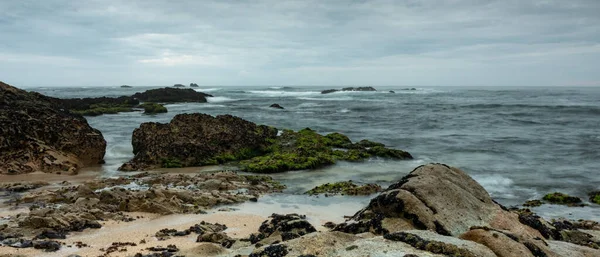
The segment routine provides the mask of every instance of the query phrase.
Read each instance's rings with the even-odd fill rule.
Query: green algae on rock
[[[570,196],[566,194],[558,192],[553,192],[555,193],[550,193],[545,195],[542,199],[552,204],[559,204],[573,206],[582,206],[582,201],[580,198],[576,197]]]
[[[382,191],[382,187],[376,184],[357,185],[351,181],[342,181],[344,182],[328,183],[324,184],[316,187],[304,193],[309,195],[328,194],[356,195],[368,195]]]
[[[600,204],[600,191],[593,191],[593,192],[588,193],[590,202],[597,204]]]
[[[382,144],[376,143],[375,147],[365,147],[361,142],[353,144],[347,136],[339,133],[332,133],[324,136],[317,133],[309,128],[305,128],[297,132],[290,130],[286,130],[278,137],[274,141],[273,145],[269,148],[269,152],[264,155],[240,162],[242,169],[247,172],[266,173],[272,173],[296,170],[313,169],[329,165],[334,164],[339,160],[354,161],[360,161],[372,157],[378,157],[396,159],[412,159],[411,155],[405,151],[386,148]]]
[[[166,107],[163,106],[165,105],[149,102],[145,103],[144,103],[139,106],[140,107],[144,109],[144,114],[152,114],[163,113],[167,113],[168,111]]]
[[[151,123],[144,123],[134,131],[132,140],[135,156],[131,161],[122,165],[120,170],[128,171],[149,169],[159,167],[187,167],[223,164],[232,162],[240,166],[242,171],[257,173],[272,173],[296,170],[314,169],[333,164],[338,160],[353,161],[359,161],[372,157],[377,157],[395,159],[412,159],[411,155],[405,151],[387,148],[382,144],[363,140],[355,144],[345,135],[338,133],[333,133],[323,136],[308,128],[299,131],[285,130],[278,136],[277,128],[260,125],[229,115],[225,115],[214,117],[204,114],[181,114],[175,116],[169,124]],[[164,160],[178,159],[177,165],[172,165]]]

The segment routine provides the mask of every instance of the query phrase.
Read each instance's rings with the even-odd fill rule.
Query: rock
[[[148,102],[173,103],[176,102],[207,102],[206,97],[212,97],[212,95],[207,94],[190,89],[166,88],[161,88],[155,89],[148,90],[142,93],[137,93],[131,96],[141,101]]]
[[[75,113],[86,116],[96,116],[104,114],[115,114],[121,112],[130,112],[134,111],[133,107],[139,104],[140,101],[130,96],[122,96],[114,98],[109,97],[87,98],[60,99],[60,102],[63,108],[67,109]]]
[[[334,164],[339,160],[354,161],[361,161],[371,157],[377,157],[397,159],[401,160],[408,159],[412,159],[412,156],[407,152],[401,150],[385,148],[382,143],[376,147],[364,147],[359,143],[353,144],[347,136],[339,133],[333,133],[323,136],[308,128],[296,132],[289,130],[285,130],[274,141],[271,147],[272,151],[261,156],[257,156],[248,160],[244,160],[240,162],[243,170],[248,172],[263,173],[270,173],[283,172],[293,170],[299,170],[314,169]]]
[[[140,107],[144,109],[144,114],[150,114],[167,113],[168,111],[166,107],[163,106],[165,105],[154,103],[144,103],[139,106]]]
[[[486,247],[477,243],[471,241],[463,240],[453,237],[440,235],[430,231],[410,231],[397,232],[386,234],[382,237],[392,241],[398,241],[406,243],[420,250],[424,250],[436,254],[442,254],[448,256],[479,257],[493,257],[497,255]]]
[[[61,245],[59,242],[55,241],[33,241],[33,247],[36,249],[42,249],[47,252],[52,252],[60,250],[61,246]]]
[[[523,205],[523,206],[528,207],[537,207],[542,205],[543,203],[542,201],[538,200],[530,200],[526,201]]]
[[[222,163],[227,161],[251,157],[265,151],[270,144],[270,140],[274,139],[277,133],[275,128],[264,126],[260,126],[242,119],[229,115],[222,115],[215,117],[209,115],[195,113],[197,114],[177,114],[168,124],[163,124],[151,122],[141,124],[133,133],[132,143],[135,156],[132,160],[120,167],[120,170],[128,171],[149,169],[159,167],[167,168],[197,166]]]
[[[285,108],[276,103],[273,104],[268,107],[279,109],[283,109]]]
[[[185,85],[181,84],[174,84],[174,86],[172,87],[181,88],[185,87]]]
[[[593,191],[588,194],[589,198],[589,201],[596,204],[600,204],[600,191]]]
[[[542,200],[544,200],[552,204],[560,204],[572,206],[581,206],[582,201],[580,198],[576,197],[570,196],[566,194],[558,192],[556,192],[545,195]]]
[[[461,239],[472,241],[484,245],[495,253],[499,257],[510,257],[515,256],[530,257],[534,256],[526,246],[520,243],[518,238],[513,235],[501,231],[497,231],[487,228],[474,228],[460,236]]]
[[[124,88],[133,88],[131,86],[127,85],[122,85],[119,87]]]
[[[305,216],[294,214],[281,215],[277,214],[272,214],[271,219],[263,222],[259,228],[259,233],[250,236],[249,241],[253,244],[260,242],[264,243],[265,239],[270,242],[277,241],[286,241],[317,231],[307,220],[306,222]]]
[[[340,91],[377,91],[375,88],[371,87],[345,87],[340,90],[336,89],[330,89],[321,91],[321,94],[326,94],[335,92]]]
[[[28,191],[34,189],[49,185],[49,183],[48,182],[40,181],[22,181],[24,182],[4,183],[0,183],[0,191],[5,191],[17,193],[20,193]]]
[[[0,82],[0,174],[15,174],[39,171],[53,173],[76,173],[82,167],[95,165],[102,163],[106,148],[106,143],[100,131],[91,128],[84,118],[63,109],[59,99],[47,97],[37,93],[24,91]]]
[[[395,93],[395,91],[390,90],[389,93]]]
[[[195,88],[199,87],[198,84],[194,83],[190,83],[189,87],[190,86],[191,87],[195,87]]]
[[[344,181],[346,182],[327,183],[323,185],[318,186],[304,193],[306,194],[313,195],[324,194],[333,195],[337,194],[348,195],[368,195],[376,193],[382,190],[381,186],[374,184],[367,184],[359,186],[355,184],[351,181]]]
[[[199,243],[198,245],[184,251],[182,249],[181,254],[183,256],[213,256],[222,255],[226,253],[228,251],[221,246],[216,244],[210,243]]]
[[[257,250],[250,254],[249,257],[282,257],[287,255],[288,251],[287,246],[279,244],[275,244],[266,247],[262,249]]]
[[[485,189],[461,170],[440,164],[429,164],[418,167],[398,182],[393,184],[370,202],[368,206],[354,215],[351,222],[339,224],[336,230],[347,232],[358,233],[370,231],[380,234],[413,228],[433,230],[442,235],[457,236],[468,231],[472,226],[487,226],[500,229],[519,231],[526,234],[530,233],[540,236],[537,232],[519,223],[517,215],[505,211],[491,199]]]
[[[209,233],[205,233],[201,235],[198,236],[196,242],[206,242],[215,243],[220,245],[226,248],[230,248],[235,242],[235,240],[230,237],[223,232],[213,232]]]

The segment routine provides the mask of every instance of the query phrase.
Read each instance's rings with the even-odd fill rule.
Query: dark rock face
[[[330,89],[321,91],[321,94],[326,94],[341,91],[378,91],[374,88],[369,86],[370,87],[347,87],[340,89],[342,90],[334,89]]]
[[[268,107],[279,109],[283,109],[285,108],[280,105],[276,103],[273,104]]]
[[[172,87],[181,88],[185,87],[185,85],[181,84],[174,84],[174,86]]]
[[[159,102],[163,103],[182,102],[207,102],[206,97],[212,97],[212,95],[207,94],[190,89],[166,88],[161,88],[159,89],[154,89],[148,90],[142,93],[135,93],[132,97],[145,102]]]
[[[102,163],[105,152],[106,143],[100,131],[91,128],[85,119],[79,115],[71,113],[63,109],[59,99],[44,96],[38,93],[28,92],[18,89],[4,83],[0,82],[0,173],[9,174],[27,173],[37,171],[61,173],[75,173],[82,167]]]
[[[96,116],[104,114],[114,114],[120,112],[131,112],[135,110],[131,109],[140,103],[139,100],[129,96],[122,96],[115,98],[105,97],[89,98],[60,99],[62,107],[76,113],[86,116]]]
[[[260,242],[261,240],[270,239],[270,241],[288,241],[316,231],[316,229],[307,221],[305,216],[296,214],[290,214],[284,215],[276,214],[272,214],[271,219],[263,222],[259,228],[259,233],[250,235],[249,241],[253,244]]]
[[[259,251],[254,252],[249,255],[249,257],[282,257],[287,255],[288,253],[287,246],[285,245],[284,245],[277,244],[266,247]]]
[[[199,87],[198,84],[194,83],[190,83],[190,87],[197,87],[195,88]]]
[[[135,156],[131,161],[122,165],[119,169],[127,171],[149,169],[159,167],[177,167],[200,166],[210,164],[217,164],[241,155],[254,156],[261,152],[270,145],[269,140],[275,139],[277,132],[276,128],[260,125],[229,115],[223,115],[215,117],[209,115],[197,114],[182,114],[175,116],[169,124],[151,123],[144,123],[138,128],[134,130],[132,142]]]

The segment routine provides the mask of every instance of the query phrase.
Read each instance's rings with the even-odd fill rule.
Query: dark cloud
[[[0,79],[22,86],[80,85],[150,85],[171,84],[175,81],[193,81],[204,84],[244,85],[269,84],[293,85],[310,84],[483,85],[567,85],[600,83],[600,74],[596,71],[600,63],[600,1],[592,0],[561,1],[557,0],[506,1],[476,0],[410,1],[173,1],[142,0],[130,1],[104,0],[69,1],[43,0],[0,1]]]

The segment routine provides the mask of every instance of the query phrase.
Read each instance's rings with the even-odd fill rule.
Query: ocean
[[[579,87],[418,87],[412,90],[402,87],[377,87],[377,92],[339,92],[321,95],[320,90],[338,87],[241,87],[199,87],[195,90],[215,95],[205,103],[182,103],[166,105],[169,112],[165,114],[147,115],[137,112],[87,117],[90,124],[101,131],[108,143],[104,164],[101,168],[100,176],[118,176],[124,174],[116,169],[132,157],[131,132],[143,122],[169,122],[175,114],[199,112],[212,115],[231,114],[259,124],[296,130],[308,127],[320,133],[341,132],[354,141],[367,139],[410,152],[415,158],[410,161],[399,161],[372,159],[362,163],[340,162],[336,165],[316,170],[281,173],[272,175],[289,187],[284,193],[261,198],[262,204],[272,204],[292,210],[321,206],[319,213],[333,206],[348,216],[367,203],[371,197],[307,197],[300,193],[324,183],[350,180],[387,186],[407,174],[417,166],[431,162],[444,163],[464,170],[482,185],[496,201],[507,206],[517,206],[530,199],[538,199],[547,193],[558,191],[581,197],[587,201],[587,193],[600,188],[600,88]],[[156,87],[108,88],[26,88],[50,96],[61,98],[112,96],[130,95]],[[600,220],[600,206],[574,207],[544,205],[533,210],[548,218],[561,217]],[[281,110],[268,107],[275,102],[286,108]]]

